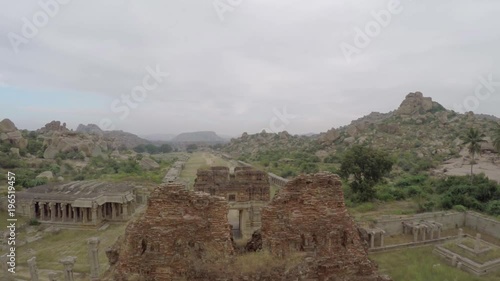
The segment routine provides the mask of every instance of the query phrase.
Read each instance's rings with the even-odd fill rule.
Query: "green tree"
[[[494,129],[493,136],[493,144],[498,153],[500,153],[500,123],[498,123],[496,128]]]
[[[172,147],[170,146],[172,145],[166,144],[162,144],[160,147],[160,152],[164,153],[168,153],[173,151]]]
[[[340,175],[345,179],[349,179],[352,177],[350,184],[352,191],[357,195],[357,199],[362,202],[371,200],[375,194],[374,186],[379,182],[380,182],[385,174],[391,171],[393,163],[388,154],[379,150],[364,146],[356,145],[346,151],[341,161]]]
[[[485,135],[479,132],[479,130],[472,128],[470,128],[470,129],[463,138],[463,145],[467,145],[468,151],[471,156],[471,162],[470,160],[471,170],[471,183],[472,185],[473,175],[473,166],[475,163],[475,155],[480,153],[481,151],[481,143],[485,142],[484,137],[486,136]]]
[[[199,147],[195,144],[189,144],[186,149],[188,153],[192,153],[192,152],[197,150],[198,148]]]

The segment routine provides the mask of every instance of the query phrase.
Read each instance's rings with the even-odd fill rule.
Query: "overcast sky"
[[[420,91],[451,110],[466,102],[477,112],[500,116],[500,75],[500,0],[420,0],[382,1],[286,0],[161,0],[156,1],[112,0],[58,0],[63,4],[49,5],[51,16],[44,18],[44,10],[37,1],[0,0],[0,119],[9,118],[20,128],[35,129],[52,120],[61,120],[73,129],[80,123],[94,123],[143,135],[204,130],[213,130],[222,134],[239,135],[243,132],[256,133],[264,128],[298,133],[319,132],[346,124],[373,111],[386,112],[396,109],[409,92]],[[473,96],[476,89],[490,75],[494,83],[482,88],[479,98]],[[137,99],[126,103],[120,100],[123,96],[130,96],[133,90]],[[369,31],[372,35],[358,35],[356,28]],[[345,54],[346,46],[351,53],[348,60]],[[149,72],[159,72],[155,80]],[[380,23],[374,23],[378,13]],[[53,3],[57,0],[40,0]]]

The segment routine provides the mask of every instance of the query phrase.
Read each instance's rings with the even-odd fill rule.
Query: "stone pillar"
[[[461,269],[463,264],[461,263],[463,262],[458,262],[457,265],[457,269]]]
[[[41,218],[39,219],[42,221],[46,220],[45,219],[45,203],[41,202],[39,202],[39,206]]]
[[[51,202],[49,203],[50,213],[50,219],[53,223],[55,220],[56,216],[55,203]]]
[[[441,237],[441,227],[439,227],[437,231],[438,231],[438,233],[437,236],[438,234],[437,238],[440,239]]]
[[[419,229],[415,228],[412,228],[413,234],[413,242],[417,242],[418,240],[418,235]]]
[[[9,259],[7,256],[7,254],[3,254],[5,255],[0,256],[0,261],[2,269],[2,276],[4,276],[5,280],[8,281],[14,280],[13,274],[8,271],[8,266],[7,261],[8,263]]]
[[[77,207],[72,207],[73,213],[73,222],[76,223],[78,218],[78,212]]]
[[[463,230],[464,229],[460,228],[458,230],[458,243],[462,243],[463,234]]]
[[[98,207],[95,205],[93,205],[91,213],[91,217],[92,223],[93,225],[97,225],[98,223]]]
[[[98,249],[100,242],[99,238],[95,237],[88,239],[88,244],[89,248],[88,250],[90,269],[91,267],[91,274],[90,276],[92,281],[96,281],[99,280],[99,266],[98,253]]]
[[[61,203],[62,215],[62,222],[65,222],[67,218],[67,203]]]
[[[38,270],[36,264],[36,257],[32,257],[32,258],[28,260],[28,264],[31,278],[31,281],[39,281],[38,276]]]
[[[453,255],[452,260],[452,261],[451,264],[452,262],[452,267],[455,267],[457,263],[457,255]]]
[[[384,247],[384,233],[379,234],[381,235],[381,240],[380,247]]]
[[[111,205],[111,219],[114,220],[115,220],[116,216],[115,203],[110,203]]]
[[[76,257],[73,257],[69,256],[64,258],[59,261],[64,267],[64,273],[65,281],[74,281],[73,270],[74,265],[76,261]]]
[[[88,218],[88,208],[80,208],[82,214],[83,220],[84,225],[86,222],[87,224]]]
[[[123,220],[127,220],[128,218],[128,204],[130,203],[126,202],[122,204],[123,211],[122,214],[122,218]]]
[[[477,252],[479,252],[481,247],[481,234],[477,233],[476,236],[474,247],[474,250]]]
[[[57,273],[53,272],[52,272],[48,273],[48,275],[49,281],[58,281],[57,278]]]
[[[35,203],[36,202],[32,201],[29,206],[29,210],[30,216],[29,214],[30,219],[34,219],[38,218],[36,216],[36,210]]]
[[[426,236],[427,228],[423,228],[422,231],[423,235],[422,233],[423,236],[422,241],[425,241],[426,240]]]
[[[370,233],[369,236],[370,234],[370,248],[374,248],[374,245],[375,237],[374,233]]]

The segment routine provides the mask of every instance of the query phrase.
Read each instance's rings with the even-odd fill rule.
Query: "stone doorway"
[[[228,218],[229,224],[233,225],[232,226],[232,230],[233,238],[236,239],[242,239],[241,222],[242,211],[240,210],[234,209],[230,209],[228,213]]]

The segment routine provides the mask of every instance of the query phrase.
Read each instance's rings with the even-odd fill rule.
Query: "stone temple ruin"
[[[205,193],[189,192],[180,184],[172,184],[159,187],[151,194],[145,214],[128,226],[122,243],[107,251],[111,266],[114,266],[114,280],[129,280],[133,277],[146,277],[150,280],[174,280],[179,276],[189,275],[194,265],[205,259],[223,257],[231,255],[234,251],[231,239],[230,227],[227,220],[228,207],[225,198],[211,196]]]
[[[458,234],[455,240],[439,245],[434,248],[434,254],[440,256],[452,266],[463,270],[478,276],[484,275],[497,270],[500,269],[500,247],[485,241],[481,239],[481,234],[477,233],[475,238],[465,235],[462,229],[458,229]]]
[[[229,211],[237,211],[238,218],[238,222],[236,234],[241,234],[242,237],[250,237],[254,231],[261,227],[261,209],[270,201],[270,188],[269,177],[265,172],[254,169],[250,167],[235,167],[232,175],[228,167],[217,166],[206,170],[198,170],[197,177],[193,187],[197,191],[204,192],[212,195],[226,198],[229,204]]]
[[[43,223],[48,223],[64,225],[81,225],[98,226],[107,221],[126,221],[134,213],[136,206],[134,186],[121,183],[109,183],[94,181],[79,181],[63,184],[53,183],[32,188],[27,191],[17,192],[19,214],[27,216],[32,219],[36,219]]]
[[[197,182],[199,189],[206,188],[211,193],[187,191],[181,184],[162,185],[155,190],[149,199],[146,213],[127,227],[125,236],[106,252],[111,266],[103,280],[129,281],[134,280],[153,280],[160,281],[183,280],[248,280],[273,281],[277,280],[358,281],[383,281],[391,279],[379,275],[375,264],[368,259],[367,251],[362,242],[356,226],[345,208],[341,183],[337,176],[329,173],[301,176],[289,182],[262,212],[262,250],[275,256],[276,261],[285,260],[290,256],[300,254],[301,259],[290,268],[267,264],[266,268],[256,269],[256,273],[243,273],[234,269],[234,261],[240,256],[235,252],[227,217],[231,202],[240,202],[249,198],[265,201],[269,195],[264,189],[262,175],[249,170],[237,170],[231,182],[228,170],[217,168],[201,174],[205,176]],[[238,175],[246,175],[253,179],[245,187],[246,193],[239,193],[233,188]],[[268,270],[266,275],[260,275],[260,270]]]

